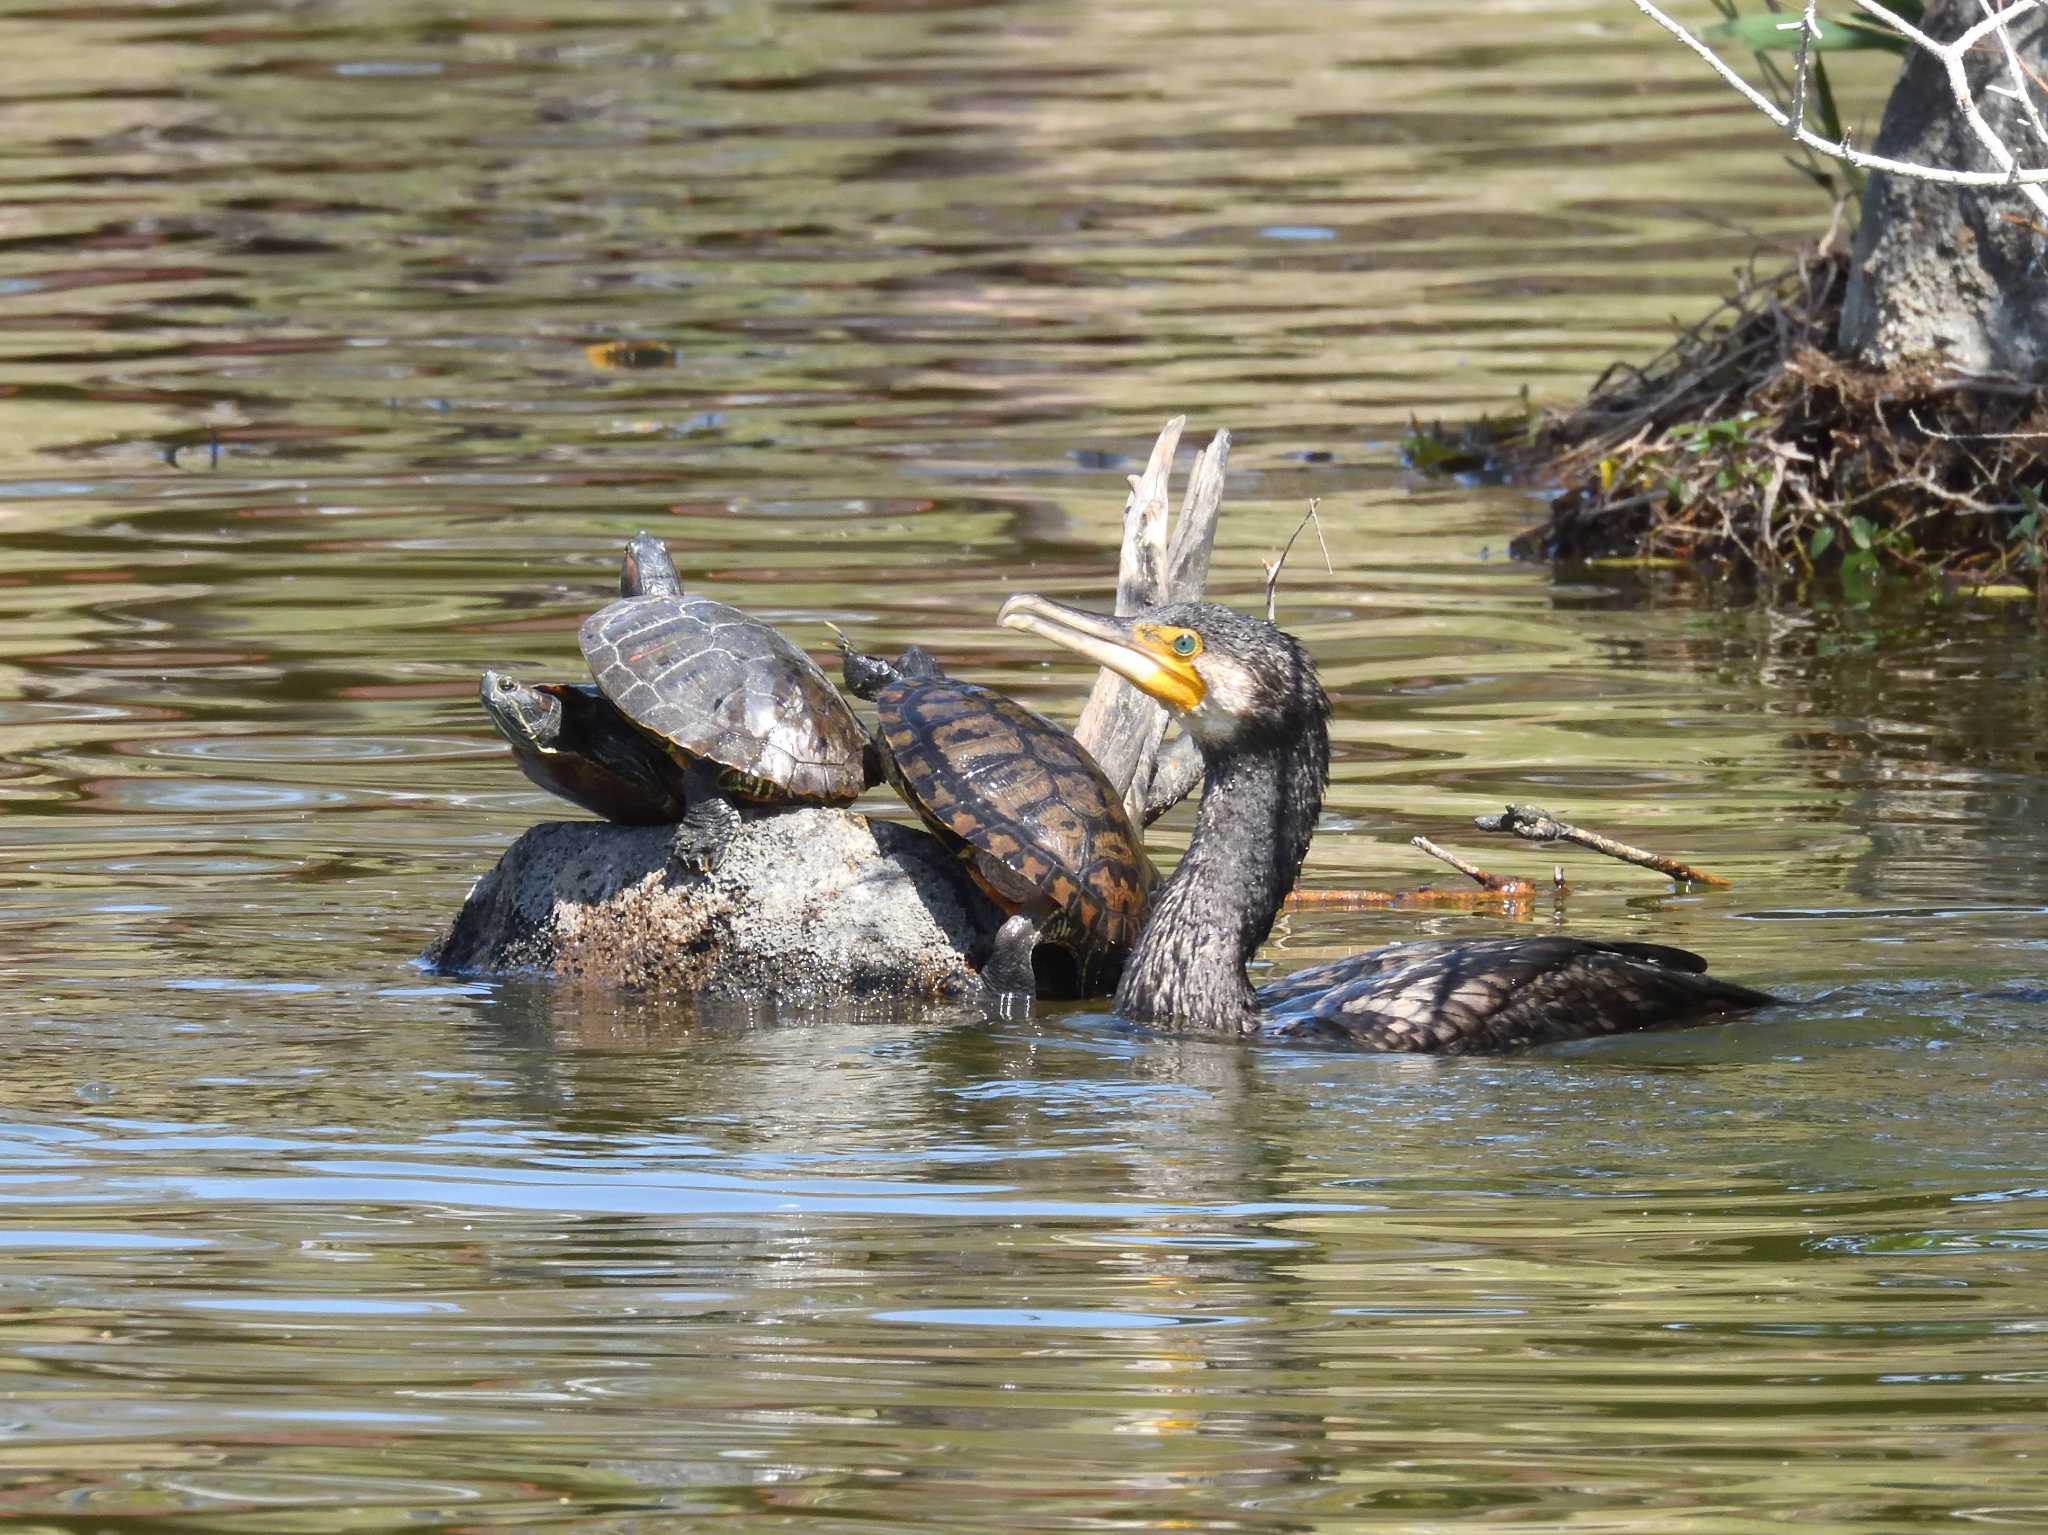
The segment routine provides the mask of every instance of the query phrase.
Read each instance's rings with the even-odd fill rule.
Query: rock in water
[[[669,865],[669,828],[580,821],[543,823],[523,834],[473,888],[450,930],[424,957],[442,973],[528,973],[667,992],[827,1001],[876,997],[937,999],[959,995],[978,986],[973,960],[988,955],[998,914],[969,887],[954,857],[924,832],[837,809],[799,809],[748,818],[717,871],[707,876],[676,874]]]

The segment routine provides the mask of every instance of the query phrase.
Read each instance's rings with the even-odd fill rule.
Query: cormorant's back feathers
[[[1706,960],[1686,950],[1648,943],[1546,936],[1423,941],[1397,944],[1304,970],[1257,990],[1261,1032],[1269,1037],[1338,1040],[1387,1052],[1473,1053],[1696,1022],[1711,1015],[1768,1005],[1780,999],[1706,974]]]

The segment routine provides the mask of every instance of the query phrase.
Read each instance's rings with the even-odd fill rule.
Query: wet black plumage
[[[1118,985],[1117,1008],[1125,1016],[1208,1032],[1248,1032],[1258,1027],[1260,1010],[1243,966],[1265,941],[1308,850],[1328,773],[1328,703],[1308,654],[1284,631],[1211,604],[1184,604],[1150,611],[1149,621],[1202,632],[1210,656],[1230,653],[1259,684],[1255,702],[1197,721],[1181,716],[1204,756],[1205,780],[1194,837],[1175,872],[1155,893],[1153,912]],[[1204,703],[1213,710],[1219,694],[1212,689]]]
[[[1777,1001],[1764,993],[1708,976],[1704,959],[1681,948],[1553,936],[1423,941],[1393,945],[1302,971],[1254,991],[1244,967],[1262,945],[1306,855],[1328,778],[1328,702],[1309,656],[1292,637],[1270,624],[1212,604],[1176,604],[1113,621],[1034,598],[1013,598],[1003,611],[1008,621],[1117,666],[1116,635],[1130,648],[1128,677],[1172,707],[1203,755],[1206,779],[1188,852],[1160,889],[1117,992],[1116,1009],[1130,1019],[1190,1031],[1343,1041],[1378,1050],[1466,1053],[1675,1025]],[[1145,684],[1141,635],[1162,658],[1159,637],[1191,631],[1200,645],[1180,669],[1199,676],[1200,697],[1192,703]]]
[[[1273,1037],[1334,1039],[1388,1051],[1471,1054],[1676,1025],[1773,1003],[1774,997],[1705,974],[1706,960],[1690,951],[1666,945],[1551,935],[1406,942],[1304,970],[1258,990],[1261,1032]]]

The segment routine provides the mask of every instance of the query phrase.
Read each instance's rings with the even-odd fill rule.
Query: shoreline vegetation
[[[1834,209],[1828,232],[1784,267],[1738,270],[1733,294],[1644,366],[1615,362],[1570,410],[1537,409],[1446,433],[1415,428],[1404,447],[1413,468],[1506,478],[1554,490],[1546,520],[1511,541],[1510,554],[1528,560],[1696,566],[1798,601],[1832,594],[1860,605],[1890,576],[1934,589],[2028,602],[2048,628],[2048,541],[2042,448],[2048,441],[2048,278],[2042,277],[2041,242],[2048,234],[2048,169],[2033,166],[2048,130],[2037,96],[2048,87],[2048,2],[2021,0],[2000,10],[1971,0],[1854,0],[1838,15],[1714,0],[1721,20],[1695,30],[1646,0],[1634,4],[1794,142],[1791,165],[1828,194]],[[1856,147],[1838,109],[1825,55],[1872,49],[1902,60],[1871,147]],[[1751,52],[1760,87],[1729,63],[1719,49]]]
[[[2048,624],[2048,519],[2042,515],[2048,395],[2010,381],[1961,379],[1924,364],[1871,370],[1840,358],[1835,343],[1851,258],[1828,240],[1780,271],[1742,273],[1736,292],[1644,367],[1618,362],[1604,371],[1582,403],[1562,413],[1532,406],[1522,418],[1489,418],[1451,432],[1414,426],[1403,448],[1409,464],[1425,472],[1476,473],[1557,487],[1547,518],[1511,542],[1513,557],[1530,560],[1697,565],[1802,595],[1831,580],[1853,599],[1887,574],[1911,575],[1976,595],[2034,601]]]

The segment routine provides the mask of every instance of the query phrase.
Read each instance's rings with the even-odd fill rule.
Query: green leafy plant
[[[1803,11],[1795,5],[1780,9],[1777,0],[1762,0],[1762,9],[1744,13],[1735,0],[1713,0],[1724,20],[1700,33],[1709,42],[1733,44],[1751,49],[1766,87],[1782,111],[1791,112],[1798,90],[1778,61],[1785,54],[1797,56],[1801,47]],[[1841,143],[1845,134],[1823,55],[1858,50],[1879,50],[1903,55],[1907,39],[1875,20],[1857,15],[1816,17],[1815,34],[1807,41],[1805,110],[1824,136]],[[1832,197],[1862,192],[1863,175],[1850,166],[1837,167],[1802,146],[1796,157],[1788,156],[1788,163]],[[1903,20],[1917,26],[1925,9],[1920,0],[1903,0],[1893,7]]]
[[[2040,491],[2034,487],[2020,486],[2018,492],[2021,503],[2026,509],[2024,515],[2015,522],[2008,535],[2011,556],[2021,569],[2042,570],[2044,562],[2044,544],[2048,544],[2048,519],[2043,518],[2043,504]]]
[[[1757,53],[1797,52],[1801,39],[1798,12],[1765,12],[1747,15],[1733,14],[1722,22],[1702,30],[1700,35],[1709,42],[1735,42]],[[1903,56],[1908,46],[1907,38],[1873,19],[1854,15],[1817,17],[1809,53],[1879,50]],[[1894,7],[1903,18],[1918,25],[1920,6],[1903,4]]]

